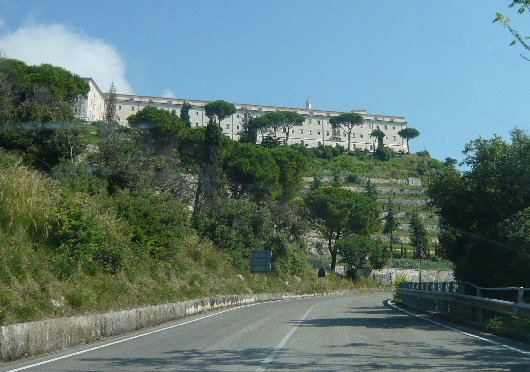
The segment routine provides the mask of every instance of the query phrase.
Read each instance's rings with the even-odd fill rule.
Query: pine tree
[[[389,199],[387,207],[387,214],[384,218],[384,222],[383,233],[389,233],[390,235],[390,250],[393,254],[393,232],[396,228],[397,222],[394,216],[393,205],[392,201],[393,200]]]
[[[421,243],[427,251],[428,245],[427,231],[417,213],[413,213],[410,218],[410,232],[411,230],[410,239],[411,245],[416,249]]]

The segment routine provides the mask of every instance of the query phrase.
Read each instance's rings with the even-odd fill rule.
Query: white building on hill
[[[273,111],[295,111],[306,118],[305,122],[300,126],[292,128],[289,137],[289,144],[303,143],[309,147],[315,147],[322,145],[342,146],[346,148],[348,143],[347,133],[340,129],[334,129],[329,122],[330,118],[345,113],[340,111],[318,110],[312,109],[308,98],[305,108],[298,108],[234,103],[237,112],[229,117],[222,120],[221,125],[224,134],[235,140],[239,140],[239,134],[243,129],[244,116],[253,117]],[[188,102],[192,107],[189,111],[190,121],[193,127],[206,126],[209,121],[205,114],[205,106],[212,101],[135,95],[117,94],[116,111],[118,122],[122,125],[128,125],[127,118],[149,105],[180,115],[180,111],[184,102]],[[364,124],[355,127],[352,134],[351,143],[351,149],[374,151],[377,144],[376,138],[369,136],[373,130],[379,129],[385,133],[384,144],[395,152],[403,151],[408,152],[406,141],[397,134],[402,129],[408,127],[404,117],[383,115],[368,114],[363,110],[351,110],[363,116]],[[91,88],[87,99],[81,98],[76,105],[76,117],[87,122],[100,121],[104,120],[104,103],[106,94],[100,90],[92,79],[87,78]],[[285,144],[286,134],[280,132],[278,136]]]

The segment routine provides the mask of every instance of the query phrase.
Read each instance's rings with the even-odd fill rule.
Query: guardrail
[[[530,304],[524,302],[526,292],[530,293],[530,288],[515,287],[503,288],[484,288],[465,282],[418,283],[412,282],[402,282],[396,290],[400,301],[405,305],[424,312],[434,312],[447,316],[462,319],[482,326],[484,321],[484,314],[501,314],[514,316],[518,318],[520,331],[524,329],[524,318],[530,319]],[[486,298],[486,294],[492,292],[503,293],[500,299],[494,297],[490,294]],[[508,301],[510,291],[514,294],[514,301]]]

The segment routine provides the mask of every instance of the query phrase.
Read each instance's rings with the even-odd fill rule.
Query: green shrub
[[[126,190],[119,190],[115,195],[115,199],[119,215],[125,218],[129,223],[132,233],[133,241],[139,245],[142,250],[157,258],[162,259],[169,257],[177,251],[180,240],[183,238],[188,228],[188,214],[184,205],[177,201],[174,196],[167,192],[156,192],[150,189],[146,189],[133,194]]]
[[[45,176],[29,169],[27,167],[17,164],[4,169],[0,174],[0,225],[5,229],[13,231],[17,228],[21,227],[37,242],[42,241],[47,238],[55,212],[56,206],[60,200],[59,193],[60,190],[56,182]]]

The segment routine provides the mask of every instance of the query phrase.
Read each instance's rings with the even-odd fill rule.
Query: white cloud
[[[24,26],[12,33],[0,36],[0,48],[7,58],[19,59],[28,64],[34,64],[49,63],[66,69],[83,77],[92,77],[104,93],[108,90],[113,81],[119,93],[133,93],[132,89],[125,77],[125,64],[115,47],[106,43],[102,40],[89,37],[81,33],[78,33],[59,24]]]
[[[162,93],[162,97],[172,98],[176,98],[175,94],[169,89],[165,89]]]

